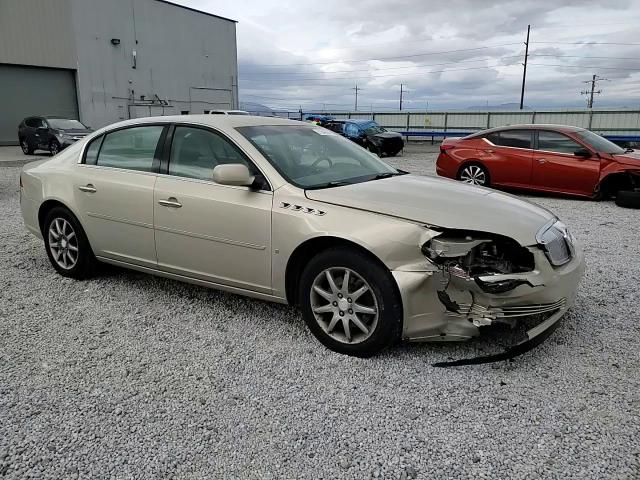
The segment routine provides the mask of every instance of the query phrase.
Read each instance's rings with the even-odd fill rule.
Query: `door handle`
[[[547,160],[543,158],[539,158],[538,160],[537,158],[538,163],[543,164],[547,162]]]
[[[98,190],[91,184],[87,184],[87,185],[78,187],[80,191],[86,192],[89,193],[94,193]]]
[[[164,200],[159,200],[158,203],[163,206],[171,208],[181,208],[182,204],[178,202],[176,198],[174,197],[169,197],[168,199]]]

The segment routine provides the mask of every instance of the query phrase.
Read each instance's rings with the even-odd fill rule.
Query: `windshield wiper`
[[[308,190],[322,189],[329,188],[337,187],[351,184],[351,182],[343,181],[331,181],[326,183],[307,187],[305,188]]]
[[[404,175],[408,173],[408,172],[403,171],[399,170],[396,172],[388,172],[380,173],[371,178],[375,180],[379,179],[383,179],[388,178],[395,176]]]

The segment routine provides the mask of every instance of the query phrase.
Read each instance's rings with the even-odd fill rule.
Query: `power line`
[[[263,72],[259,71],[243,72],[239,72],[239,75],[313,75],[323,74],[346,73],[362,72],[381,71],[396,70],[446,65],[465,63],[474,63],[484,61],[509,59],[516,58],[520,58],[520,55],[510,55],[512,56],[494,57],[489,57],[480,59],[453,61],[431,64],[416,64],[409,66],[395,67],[373,68],[354,70],[324,71],[294,72]]]
[[[530,53],[529,56],[543,57],[566,58],[573,58],[596,59],[602,59],[623,60],[639,60],[639,57],[624,57],[602,56],[591,56],[569,55],[545,54]]]
[[[627,71],[640,71],[640,67],[632,68],[610,67],[599,66],[591,65],[573,65],[551,64],[547,64],[531,63],[528,65],[545,66],[571,68],[596,69],[612,70]]]
[[[507,46],[520,45],[519,41],[514,43],[509,43],[462,49],[434,52],[426,52],[417,54],[385,57],[353,60],[337,60],[325,62],[301,63],[273,64],[265,64],[260,66],[267,67],[295,66],[310,65],[326,65],[340,63],[353,63],[373,61],[381,61],[406,58],[412,58],[424,56],[445,54],[450,53],[473,51],[502,47],[503,46]]]
[[[640,43],[631,43],[609,42],[593,42],[589,41],[575,42],[570,42],[548,41],[541,41],[537,42],[530,42],[536,44],[545,44],[568,45],[579,45],[583,46],[600,45],[606,45],[627,46],[640,46]]]

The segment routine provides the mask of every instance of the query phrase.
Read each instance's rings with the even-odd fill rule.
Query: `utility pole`
[[[402,110],[403,96],[403,84],[400,84],[400,93],[399,106],[399,110]]]
[[[355,100],[354,111],[357,111],[358,109],[358,92],[362,90],[362,88],[359,88],[356,83],[356,86],[353,88],[351,89],[355,91]]]
[[[596,84],[599,81],[609,81],[609,79],[602,77],[598,77],[600,76],[594,74],[591,80],[582,82],[587,84],[591,84],[590,90],[582,91],[581,90],[581,94],[585,95],[589,95],[587,103],[587,108],[592,109],[593,107],[594,93],[601,94],[603,90],[595,90]]]
[[[529,43],[530,33],[530,25],[528,25],[527,30],[527,38],[525,44],[525,54],[523,66],[524,66],[523,75],[521,94],[520,103],[520,110],[523,110],[524,101],[524,97],[526,77],[527,66],[528,54]]]

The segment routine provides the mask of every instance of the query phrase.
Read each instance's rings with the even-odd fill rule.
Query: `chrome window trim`
[[[255,193],[267,194],[273,196],[273,190],[259,190],[251,189],[250,187],[242,186],[226,185],[218,183],[212,180],[198,179],[197,178],[185,177],[174,175],[159,173],[155,175],[158,177],[173,179],[189,183],[197,183],[232,189],[248,191]]]
[[[155,176],[160,175],[155,172],[151,172],[140,170],[120,168],[121,167],[115,167],[100,165],[90,165],[83,163],[79,163],[76,165],[84,168],[103,169],[109,171],[115,171],[147,175],[151,176]]]

